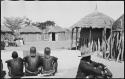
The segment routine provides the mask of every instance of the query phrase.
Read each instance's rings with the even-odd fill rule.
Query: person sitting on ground
[[[41,62],[41,58],[40,55],[36,53],[36,48],[35,47],[31,47],[30,50],[30,55],[29,55],[23,58],[25,59],[23,59],[25,63],[25,75],[28,76],[37,76],[39,73],[41,69],[40,69],[42,61]]]
[[[112,77],[112,73],[108,70],[104,64],[95,62],[91,60],[91,55],[94,53],[90,53],[92,52],[88,50],[91,50],[86,48],[85,49],[81,51],[81,57],[83,58],[81,58],[77,73],[76,78],[103,78]],[[106,68],[107,72],[106,74],[105,70]]]
[[[18,53],[15,51],[12,52],[12,58],[14,58],[6,61],[9,71],[9,73],[8,73],[10,77],[13,77],[11,78],[16,77],[22,77],[24,75],[23,70],[23,59],[19,57],[18,58]]]
[[[1,72],[0,70],[1,74],[0,78],[4,78],[4,77],[6,74],[5,70],[4,72],[3,69],[3,63],[1,59]]]
[[[5,42],[3,41],[1,41],[1,50],[4,50],[5,48]]]
[[[57,73],[57,67],[58,65],[57,60],[59,59],[53,56],[50,56],[51,52],[51,49],[48,47],[47,46],[44,50],[44,55],[42,59],[43,61],[42,72],[41,73],[45,76],[51,76],[55,75],[56,71]]]

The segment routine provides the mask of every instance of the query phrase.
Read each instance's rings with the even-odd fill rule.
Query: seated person
[[[89,52],[85,52],[83,50],[81,55],[83,55],[81,57],[83,58],[81,58],[77,73],[76,78],[104,78],[104,79],[108,77],[112,77],[112,73],[108,70],[107,70],[106,66],[100,63],[97,63],[91,60],[91,55],[93,54]],[[108,72],[105,72],[105,68],[107,71]]]
[[[28,76],[37,76],[38,75],[40,71],[39,69],[41,66],[41,62],[42,64],[40,55],[36,53],[36,48],[35,47],[31,47],[30,50],[30,55],[29,55],[23,58],[25,59],[23,59],[25,63],[25,75]]]
[[[47,75],[45,76],[49,75],[47,76],[55,75],[55,74],[57,71],[57,65],[58,67],[57,59],[59,59],[53,56],[50,56],[51,50],[49,47],[46,47],[44,51],[44,55],[42,59],[43,60],[42,67],[42,72],[41,73],[45,75],[43,76]]]
[[[4,50],[5,48],[5,42],[3,41],[1,41],[1,50]]]
[[[3,78],[6,74],[5,70],[4,72],[3,69],[3,64],[1,59],[1,72],[0,70],[1,74],[0,78]]]
[[[6,61],[9,71],[9,76],[13,78],[14,77],[20,77],[24,75],[23,70],[23,59],[19,57],[18,56],[17,52],[15,50],[12,54],[12,58],[14,58]]]

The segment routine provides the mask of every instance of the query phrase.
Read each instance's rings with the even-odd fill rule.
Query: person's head
[[[82,60],[90,61],[91,59],[91,55],[93,54],[90,48],[86,47],[83,47],[81,50],[81,55],[82,59],[81,57]]]
[[[12,53],[12,57],[13,59],[18,58],[18,55],[16,51],[13,51]]]
[[[52,50],[48,47],[47,46],[44,50],[44,54],[46,55],[50,55],[51,51]]]
[[[31,47],[30,50],[30,55],[32,56],[36,56],[36,47]]]

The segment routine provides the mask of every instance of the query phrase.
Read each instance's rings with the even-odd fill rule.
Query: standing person
[[[39,73],[40,72],[39,69],[41,67],[41,63],[42,63],[40,55],[36,53],[36,48],[35,47],[31,47],[30,50],[30,55],[29,55],[23,58],[25,59],[23,59],[25,63],[25,75],[28,76],[37,76]]]
[[[4,72],[3,69],[3,63],[1,59],[1,72],[0,70],[1,74],[0,78],[3,78],[6,74],[5,70]]]
[[[6,61],[9,71],[9,76],[13,78],[14,77],[20,77],[24,75],[23,70],[23,59],[19,57],[18,56],[17,52],[15,51],[13,51],[12,56],[13,59],[12,59]]]
[[[112,73],[107,69],[106,66],[100,63],[97,63],[91,60],[91,57],[92,53],[88,50],[90,49],[86,48],[80,52],[82,53],[81,56],[83,58],[81,58],[77,73],[76,78],[106,78],[107,76],[112,77]],[[107,73],[104,72],[106,68],[107,71]]]
[[[44,50],[44,56],[42,60],[43,60],[42,72],[41,73],[45,75],[43,76],[51,76],[55,75],[56,71],[57,73],[57,67],[58,65],[57,60],[59,59],[53,56],[50,56],[51,52],[51,49],[48,47],[47,46]]]

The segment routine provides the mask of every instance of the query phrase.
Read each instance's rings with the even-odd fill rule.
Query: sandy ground
[[[80,60],[80,57],[78,57],[80,54],[80,52],[75,50],[66,50],[71,46],[67,43],[69,42],[56,43],[58,42],[38,42],[36,43],[25,43],[28,44],[20,47],[7,47],[6,50],[2,51],[1,52],[1,59],[2,57],[4,67],[2,68],[5,70],[7,74],[6,74],[5,78],[9,78],[8,73],[7,64],[5,62],[6,60],[11,59],[11,55],[14,50],[18,51],[19,56],[23,58],[24,54],[23,55],[23,50],[29,50],[30,46],[36,46],[39,53],[43,53],[43,48],[46,48],[44,47],[48,46],[52,48],[52,53],[50,53],[54,56],[58,57],[58,71],[55,76],[45,77],[39,74],[38,76],[29,77],[31,76],[25,77],[22,78],[41,78],[39,77],[46,78],[75,78],[77,71]],[[113,78],[124,78],[124,62],[120,63],[118,63],[114,61],[110,61],[97,57],[95,53],[93,56],[92,54],[92,60],[105,64],[111,71],[113,74]],[[64,49],[65,47],[66,49]]]

